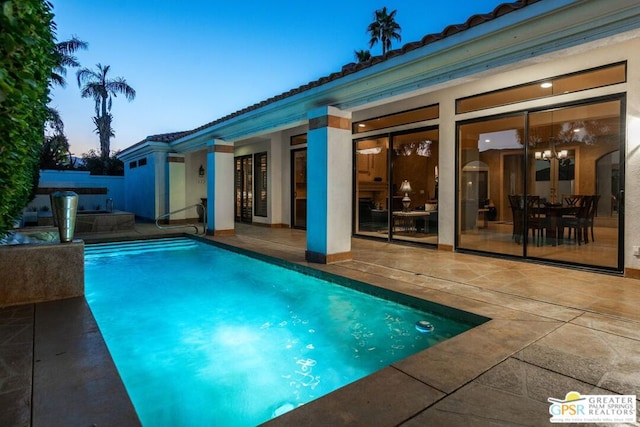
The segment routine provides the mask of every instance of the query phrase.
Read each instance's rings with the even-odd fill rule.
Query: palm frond
[[[70,55],[81,49],[86,50],[88,47],[88,43],[79,39],[74,35],[71,39],[56,43],[56,51],[65,56]]]

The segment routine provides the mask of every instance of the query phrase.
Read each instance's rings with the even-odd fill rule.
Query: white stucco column
[[[640,223],[636,216],[640,208],[640,189],[638,185],[640,174],[640,77],[640,58],[636,53],[628,56],[627,68],[627,76],[637,76],[629,79],[627,86],[627,116],[626,153],[624,154],[626,162],[625,167],[625,188],[623,197],[625,237],[624,248],[624,265],[625,277],[640,279],[640,255],[634,255],[634,248],[640,246]]]
[[[214,235],[227,235],[235,233],[234,224],[234,146],[224,141],[215,139],[207,142],[207,234]]]
[[[186,200],[185,195],[186,191],[185,174],[185,160],[183,155],[172,153],[167,156],[168,182],[168,200],[167,213],[176,211],[186,207]],[[169,218],[170,221],[185,219],[185,211],[172,214]]]
[[[308,113],[309,122],[307,168],[307,244],[306,259],[311,262],[328,263],[351,259],[352,183],[352,166],[351,113],[340,110],[334,107],[322,107]]]

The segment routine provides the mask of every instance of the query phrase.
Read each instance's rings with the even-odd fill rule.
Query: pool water
[[[476,325],[455,321],[370,295],[211,245],[188,239],[167,240],[117,245],[87,245],[85,252],[86,297],[141,421],[146,426],[252,426],[313,400],[408,356],[469,329]],[[428,322],[435,328],[430,332],[418,331],[416,322]]]

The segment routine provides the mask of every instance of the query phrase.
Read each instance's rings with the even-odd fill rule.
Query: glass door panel
[[[621,195],[624,187],[622,158],[620,154],[623,140],[622,121],[622,100],[616,99],[486,120],[459,125],[458,216],[458,248],[618,270],[622,269]],[[524,130],[525,117],[528,124]]]
[[[388,174],[388,156],[389,138],[385,136],[356,141],[355,146],[356,187],[355,194],[355,234],[388,238],[388,226],[389,210],[388,189],[389,185]]]
[[[292,225],[293,228],[298,228],[305,229],[307,222],[307,148],[292,151]]]
[[[234,180],[235,194],[235,208],[234,206],[235,221],[248,223],[252,222],[252,156],[235,157],[235,176]]]
[[[391,158],[392,162],[391,193],[391,234],[393,239],[421,243],[438,244],[438,176],[439,134],[437,128],[402,134],[393,135]]]
[[[621,184],[618,172],[620,168],[621,124],[621,101],[611,101],[531,113],[529,117],[529,150],[528,161],[532,171],[529,188],[532,195],[540,197],[542,222],[540,226],[544,238],[528,246],[528,256],[602,267],[619,268],[619,219],[618,202]]]
[[[465,249],[520,256],[524,255],[524,210],[520,206],[518,197],[524,194],[525,173],[523,140],[524,136],[524,114],[500,118],[466,124],[459,126],[458,215],[458,247]]]

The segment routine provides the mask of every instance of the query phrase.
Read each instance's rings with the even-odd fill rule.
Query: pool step
[[[198,243],[191,239],[177,237],[179,238],[168,238],[144,240],[128,241],[85,245],[85,259],[109,256],[119,256],[129,254],[134,254],[172,250],[182,250],[195,248]]]

